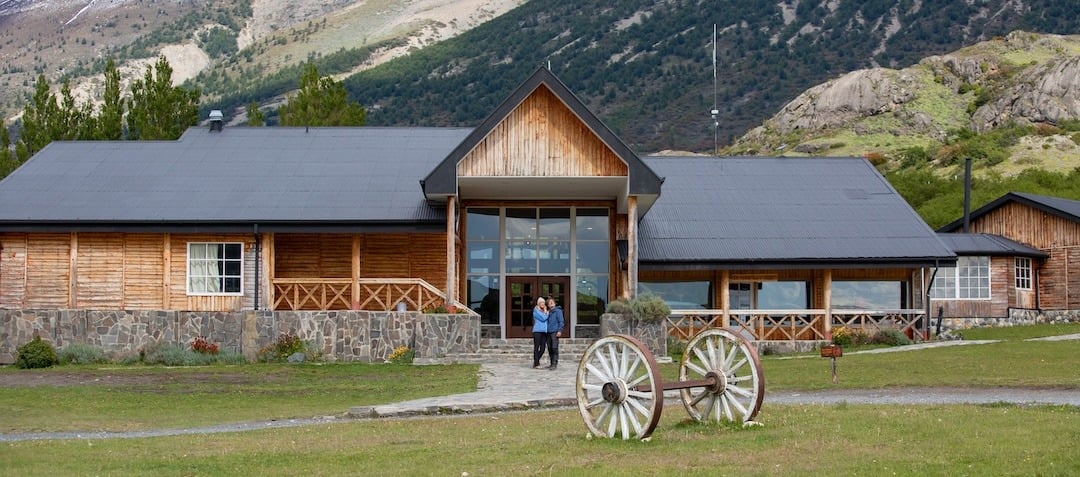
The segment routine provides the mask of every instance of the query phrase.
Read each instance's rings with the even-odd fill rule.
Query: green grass
[[[1023,326],[984,328],[975,328],[957,331],[963,338],[969,340],[1022,340],[1080,333],[1080,323],[1064,323],[1062,324],[1043,324]]]
[[[1080,440],[1080,408],[1059,406],[969,405],[937,406],[860,406],[840,404],[823,406],[766,406],[758,417],[765,427],[743,429],[686,422],[686,414],[678,407],[667,409],[650,442],[586,438],[586,430],[576,410],[514,413],[483,416],[364,421],[240,433],[136,439],[41,441],[5,443],[0,455],[6,473],[13,475],[344,475],[592,475],[615,476],[668,475],[791,475],[810,476],[859,475],[1080,475],[1080,458],[1074,445]]]
[[[48,382],[64,381],[67,385],[7,386],[0,388],[0,433],[77,430],[103,430],[114,431],[192,427],[233,422],[310,417],[324,415],[341,415],[351,406],[377,404],[473,391],[477,383],[477,365],[417,366],[355,364],[250,364],[246,365],[173,368],[136,366],[105,367],[97,366],[66,366],[40,370],[0,369],[0,379],[5,374],[35,375]],[[80,381],[92,385],[76,385]]]

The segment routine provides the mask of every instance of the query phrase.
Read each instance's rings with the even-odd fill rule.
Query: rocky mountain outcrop
[[[1032,124],[1047,123],[1056,124],[1064,120],[1080,118],[1080,36],[1043,35],[1024,32],[1013,32],[1005,37],[978,44],[949,54],[929,57],[914,66],[899,70],[877,68],[855,71],[809,89],[788,103],[774,116],[736,141],[731,149],[735,152],[766,152],[777,148],[815,155],[832,146],[826,137],[847,133],[858,135],[882,132],[881,123],[890,124],[886,132],[896,136],[915,135],[937,142],[945,141],[948,128],[965,127],[980,133],[1008,123]],[[887,116],[887,121],[873,118]]]

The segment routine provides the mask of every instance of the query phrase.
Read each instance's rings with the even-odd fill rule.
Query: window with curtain
[[[956,267],[940,267],[935,276],[929,297],[939,299],[990,299],[990,260],[988,256],[963,256],[958,258]]]
[[[194,295],[237,295],[242,294],[242,255],[243,245],[239,243],[188,243],[188,293]]]

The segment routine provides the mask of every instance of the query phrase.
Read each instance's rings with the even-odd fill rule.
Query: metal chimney
[[[222,132],[223,128],[223,113],[219,110],[214,109],[209,114],[209,120],[210,132]]]

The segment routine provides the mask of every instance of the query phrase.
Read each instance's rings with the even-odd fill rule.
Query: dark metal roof
[[[957,255],[1017,256],[1035,258],[1049,258],[1048,254],[1040,250],[998,235],[977,233],[973,234],[957,233],[939,233],[939,238]]]
[[[642,268],[662,268],[669,265],[732,268],[761,268],[780,265],[789,266],[891,266],[955,263],[955,255],[889,184],[867,161],[855,158],[671,157],[644,157],[644,161],[664,179],[664,192],[649,214],[641,220],[639,230],[640,261]]]
[[[430,198],[457,194],[456,165],[508,115],[538,87],[545,86],[558,98],[604,143],[621,159],[627,164],[629,172],[629,190],[631,195],[646,196],[654,196],[660,194],[661,180],[632,150],[601,121],[547,68],[540,67],[505,100],[463,141],[434,168],[423,181],[425,194]]]
[[[973,220],[1009,202],[1015,202],[1026,205],[1073,222],[1080,222],[1080,201],[1048,196],[1017,192],[1010,192],[971,212],[970,219]],[[963,216],[961,218],[938,229],[939,232],[954,232],[963,230]]]
[[[0,183],[0,231],[54,226],[72,230],[142,226],[146,228],[200,227],[203,231],[258,224],[265,231],[295,227],[399,227],[408,231],[433,226],[444,227],[445,210],[426,203],[418,185],[419,176],[433,167],[469,133],[471,129],[441,128],[225,128],[223,132],[210,132],[205,128],[190,129],[178,141],[101,141],[53,142]]]

